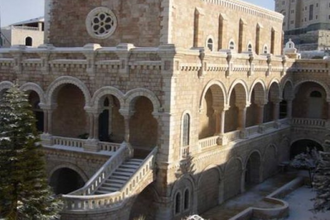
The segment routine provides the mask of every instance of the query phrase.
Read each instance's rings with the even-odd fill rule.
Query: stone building
[[[329,150],[328,133],[330,115],[329,60],[296,60],[294,49],[289,56],[282,55],[282,29],[283,15],[237,0],[153,0],[141,1],[101,0],[71,1],[48,0],[46,6],[45,28],[46,44],[35,49],[19,46],[0,50],[0,91],[4,92],[15,83],[27,92],[37,119],[47,161],[47,170],[51,184],[57,194],[64,194],[65,208],[61,219],[132,219],[142,215],[149,219],[179,219],[191,214],[200,214],[263,181],[277,172],[279,163],[288,159],[312,144],[322,150]]]
[[[289,38],[293,38],[292,39],[300,50],[323,50],[330,46],[330,0],[275,0],[275,10],[285,16],[283,24],[283,29],[285,32],[285,41],[289,40]]]
[[[14,45],[24,45],[33,47],[37,47],[43,44],[44,44],[44,20],[43,16],[38,18],[32,19],[25,21],[20,22],[1,28],[1,31],[0,36],[2,39],[3,47],[10,47]]]

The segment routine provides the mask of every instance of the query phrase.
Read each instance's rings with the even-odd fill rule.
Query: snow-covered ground
[[[307,186],[303,186],[285,197],[284,200],[288,202],[289,203],[290,211],[290,216],[285,220],[330,220],[330,211],[322,213],[314,213],[310,211],[313,207],[313,201],[310,200],[315,197],[316,193],[310,188]]]

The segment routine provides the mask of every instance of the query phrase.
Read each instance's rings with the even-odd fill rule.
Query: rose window
[[[99,7],[91,11],[88,15],[86,21],[86,25],[88,33],[94,38],[103,39],[110,37],[114,32],[116,28],[117,24],[117,20],[113,12],[107,8],[103,7]]]

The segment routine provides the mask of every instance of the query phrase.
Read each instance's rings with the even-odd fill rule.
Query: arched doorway
[[[275,145],[271,144],[272,145],[267,146],[265,150],[265,152],[263,164],[263,178],[266,179],[275,175],[278,169],[278,156],[277,149]]]
[[[268,93],[268,102],[265,106],[264,109],[264,122],[270,122],[275,120],[279,118],[279,112],[280,94],[280,90],[279,86],[277,82],[273,82],[270,87]]]
[[[157,144],[158,134],[158,123],[152,114],[154,109],[153,110],[153,105],[151,101],[145,97],[142,96],[134,98],[130,104],[131,108],[131,112],[134,112],[130,119],[129,125],[130,129],[130,141],[129,141],[134,148],[136,153],[145,151],[148,152],[154,148]]]
[[[100,112],[101,112],[99,116],[99,130],[98,128],[99,134],[99,140],[102,141],[118,143],[122,143],[124,140],[125,127],[124,126],[124,120],[123,116],[119,113],[120,105],[119,100],[114,96],[110,95],[103,97],[100,101]]]
[[[53,189],[56,195],[61,194],[67,194],[76,190],[84,186],[85,183],[81,176],[75,171],[69,168],[60,168],[53,173],[50,179],[50,185]]]
[[[292,108],[293,92],[293,87],[291,82],[289,80],[285,85],[284,87],[282,97],[283,95],[283,99],[280,104],[280,113],[279,115],[280,119],[286,118],[287,117],[291,117],[292,115]]]
[[[32,46],[33,42],[33,41],[31,37],[26,37],[25,40],[25,45],[28,46]]]
[[[322,145],[317,142],[313,140],[307,139],[301,139],[303,140],[298,140],[292,143],[290,149],[290,159],[292,159],[297,155],[299,154],[309,152],[307,151],[311,150],[315,148],[318,151],[322,151],[324,150]]]
[[[215,135],[220,133],[220,121],[221,119],[220,114],[224,107],[224,94],[220,86],[216,84],[213,84],[207,91],[204,96],[202,100],[202,108],[200,113],[199,128],[199,139],[202,139],[214,136]],[[216,121],[219,120],[218,122]]]
[[[265,89],[263,85],[259,82],[254,86],[254,87],[251,94],[250,101],[251,104],[250,105],[247,109],[246,124],[247,127],[256,126],[254,125],[262,124],[263,120],[260,120],[260,115],[264,114],[262,113],[264,112],[260,112],[265,103]]]
[[[36,119],[36,127],[39,132],[43,132],[44,130],[44,113],[42,109],[41,109],[39,105],[40,101],[40,97],[39,96],[35,91],[31,91],[29,94],[28,99],[31,106]]]
[[[300,118],[327,119],[327,114],[328,106],[326,101],[327,95],[325,90],[320,84],[313,82],[305,82],[296,86],[295,91],[295,98],[293,102],[293,117]]]
[[[76,86],[72,84],[64,84],[57,88],[53,96],[54,101],[57,105],[55,110],[52,115],[52,134],[58,136],[77,138],[88,139],[88,132],[89,128],[88,119],[87,115],[84,109],[85,103],[85,99],[84,95],[80,89]]]
[[[247,189],[256,184],[260,183],[261,181],[261,158],[259,153],[255,152],[253,152],[248,159],[246,164],[245,175],[245,189]]]

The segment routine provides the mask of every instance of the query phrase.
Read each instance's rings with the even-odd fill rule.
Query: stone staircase
[[[143,159],[139,159],[133,158],[126,161],[118,167],[108,179],[98,188],[94,194],[97,195],[108,194],[114,192],[120,191],[126,182],[127,183],[132,176],[136,172],[143,162]]]

